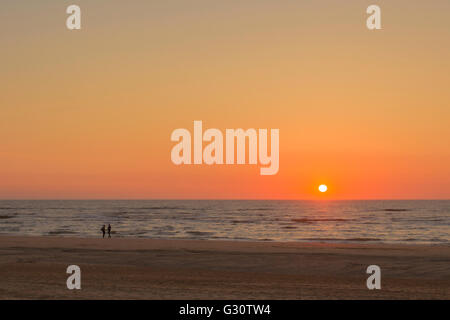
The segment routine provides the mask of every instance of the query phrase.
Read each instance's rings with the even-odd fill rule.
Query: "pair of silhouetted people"
[[[108,238],[111,238],[111,226],[109,223],[107,230],[108,234]],[[103,234],[103,238],[105,238],[106,229],[104,224],[101,229],[101,230]]]

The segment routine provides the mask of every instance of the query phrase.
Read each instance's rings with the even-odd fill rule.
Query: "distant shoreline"
[[[264,248],[268,245],[287,248],[294,247],[333,247],[337,248],[356,247],[365,247],[378,248],[382,246],[390,248],[403,248],[408,247],[419,248],[432,248],[440,246],[450,248],[450,244],[444,244],[440,243],[432,244],[426,244],[390,243],[379,241],[360,241],[356,240],[348,242],[328,239],[322,241],[318,240],[310,241],[285,241],[263,240],[231,239],[199,239],[177,238],[154,238],[112,235],[112,238],[102,238],[102,235],[96,236],[50,235],[35,236],[31,235],[20,236],[9,234],[0,234],[0,248],[5,245],[13,242],[19,245],[30,246],[31,243],[37,247],[53,244],[57,247],[63,247],[67,245],[84,248],[87,243],[97,249],[112,248],[119,250],[123,249],[122,241],[128,245],[127,249],[132,249],[161,246],[171,242],[176,243],[182,243],[186,246],[197,245],[204,245],[210,242],[212,247],[216,247],[213,243],[224,245],[231,243],[235,243],[238,248],[239,244],[253,246],[257,247],[262,245]],[[204,247],[211,247],[208,244]]]
[[[381,246],[396,247],[422,247],[424,248],[441,246],[450,248],[450,243],[420,243],[396,242],[386,242],[381,240],[365,239],[353,239],[349,240],[345,239],[325,239],[303,240],[279,241],[270,239],[262,240],[240,239],[203,239],[181,238],[158,238],[127,236],[118,235],[113,233],[110,239],[106,235],[104,239],[100,233],[98,236],[77,236],[73,234],[63,235],[65,234],[33,235],[24,235],[19,236],[15,234],[0,234],[0,239],[5,238],[28,239],[32,238],[38,240],[43,240],[49,238],[56,239],[60,238],[74,240],[76,244],[77,239],[84,240],[97,240],[111,241],[112,239],[130,241],[144,241],[163,242],[167,241],[182,242],[201,242],[222,242],[226,243],[233,242],[239,243],[272,244],[280,244],[288,246],[294,244],[309,246],[324,245],[334,246],[338,247],[343,246],[370,246],[377,247]]]
[[[117,238],[107,239],[55,237],[24,237],[0,236],[0,299],[450,299],[450,246],[362,244],[338,244],[324,243],[227,241],[213,240],[172,240]],[[79,265],[82,273],[82,289],[69,291],[66,287],[66,268],[72,264]],[[373,264],[380,266],[382,275],[382,290],[368,290],[366,286],[366,267]]]

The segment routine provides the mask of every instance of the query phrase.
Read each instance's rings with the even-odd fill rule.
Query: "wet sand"
[[[410,245],[295,243],[134,239],[122,238],[105,239],[50,237],[20,237],[0,236],[0,299],[450,299],[450,246],[424,246]],[[66,286],[66,268],[73,263],[81,268],[81,290],[68,290]],[[381,267],[381,290],[368,290],[366,286],[366,267],[373,264]]]

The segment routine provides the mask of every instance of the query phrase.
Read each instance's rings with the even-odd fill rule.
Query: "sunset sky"
[[[2,0],[0,4],[0,199],[116,199],[184,198],[245,199],[450,199],[450,0],[395,1],[205,0],[125,1],[107,0],[85,1],[32,1]],[[192,132],[194,120],[202,120],[204,128],[263,128],[280,130],[280,166],[277,176],[261,176],[256,165],[175,166],[171,161],[170,152],[175,143],[170,141],[172,130],[185,127]],[[381,5],[383,30],[370,31],[366,27],[366,7],[371,4]],[[82,30],[66,30],[66,6],[79,4],[82,11]],[[320,194],[317,187],[326,183],[329,191]]]

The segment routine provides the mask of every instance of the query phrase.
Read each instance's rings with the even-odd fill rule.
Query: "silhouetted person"
[[[107,229],[108,233],[108,237],[111,238],[111,225],[109,224]]]
[[[103,234],[103,239],[105,237],[105,233],[106,229],[105,231],[105,225],[103,225],[101,229],[101,230]]]

